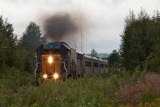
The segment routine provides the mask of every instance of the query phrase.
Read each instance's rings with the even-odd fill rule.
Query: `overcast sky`
[[[4,16],[3,17],[3,18],[7,18],[9,22],[13,24],[14,29],[14,33],[18,35],[18,38],[20,38],[28,25],[30,21],[35,21],[37,25],[41,26],[41,21],[42,17],[44,18],[46,13],[47,14],[54,13],[55,11],[59,11],[63,10],[68,11],[80,11],[86,15],[89,20],[91,24],[90,23],[89,29],[83,29],[83,52],[88,53],[94,48],[98,53],[111,53],[113,49],[119,49],[119,46],[121,41],[120,34],[122,34],[124,26],[124,21],[125,17],[129,14],[129,10],[133,10],[136,14],[137,13],[141,10],[141,8],[145,9],[148,13],[152,15],[154,10],[156,10],[160,8],[160,0],[0,0],[0,15]],[[77,39],[77,48],[80,52],[80,41],[79,43]],[[90,39],[87,38],[89,35]]]

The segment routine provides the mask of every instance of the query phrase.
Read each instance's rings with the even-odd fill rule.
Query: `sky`
[[[121,39],[120,35],[123,33],[124,25],[124,20],[129,14],[129,10],[133,10],[135,14],[139,13],[142,7],[144,9],[148,12],[148,14],[152,15],[154,10],[159,10],[160,6],[160,0],[0,0],[0,13],[3,17],[3,18],[7,19],[9,23],[13,24],[14,32],[18,37],[19,38],[22,36],[30,22],[32,21],[34,22],[41,27],[43,18],[48,14],[51,14],[58,11],[72,11],[77,12],[79,11],[84,14],[88,21],[89,25],[85,25],[85,22],[82,26],[82,39],[83,45],[82,52],[85,53],[90,53],[91,50],[94,49],[99,53],[111,53],[114,49],[119,50],[120,45],[121,43]],[[76,46],[76,50],[81,51],[81,46],[80,44],[81,38],[78,38],[76,42],[75,40]],[[85,26],[89,26],[86,30]]]

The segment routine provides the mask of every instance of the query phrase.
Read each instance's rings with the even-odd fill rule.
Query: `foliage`
[[[35,60],[33,51],[27,50],[23,47],[17,39],[15,35],[14,33],[13,35],[13,29],[12,24],[8,23],[7,20],[4,20],[1,15],[0,20],[0,71],[2,71],[2,68],[5,67],[15,67],[21,70],[27,71],[29,72],[33,72],[35,67]],[[45,42],[45,37],[43,37],[43,42]]]
[[[41,37],[41,43],[44,44],[47,42],[47,37],[44,35],[45,36]]]
[[[153,53],[153,57],[150,61],[149,65],[147,66],[149,70],[156,71],[156,72],[160,72],[160,44],[158,44],[155,49],[155,52]]]
[[[145,103],[147,102],[151,102],[155,101],[155,99],[160,97],[160,91],[159,93],[160,87],[158,85],[160,82],[160,75],[158,74],[148,73],[146,74],[144,79],[140,77],[142,76],[141,75],[138,77],[136,81],[135,82],[134,76],[130,77],[130,79],[133,80],[128,83],[124,85],[124,82],[121,86],[121,82],[120,85],[120,90],[116,93],[114,97],[120,97],[121,101],[119,102],[122,104],[127,104],[131,103],[130,104],[135,106],[139,103],[141,102]]]
[[[144,80],[139,76],[135,82],[133,75],[129,75],[126,71],[116,74],[110,74],[110,76],[106,75],[95,75],[91,77],[85,76],[82,78],[73,79],[71,78],[64,81],[52,81],[54,80],[39,81],[41,86],[37,87],[35,83],[34,75],[30,73],[18,70],[14,67],[10,68],[4,67],[0,73],[0,98],[1,100],[0,104],[2,107],[5,106],[33,106],[37,107],[52,106],[64,107],[79,106],[84,107],[88,106],[99,107],[105,107],[126,106],[130,106],[134,104],[138,106],[143,105],[153,105],[160,104],[160,102],[158,99],[160,96],[159,89],[158,85],[160,81],[159,74],[146,74]]]
[[[1,15],[0,17],[0,47],[1,49],[8,48],[13,48],[16,44],[16,37],[13,33],[13,29],[12,24],[8,23],[6,19],[5,21]]]
[[[7,20],[4,20],[1,15],[0,20],[0,68],[5,65],[12,66],[14,63],[13,58],[14,60],[14,55],[12,54],[14,51],[17,40],[15,35],[13,33],[13,29],[12,24],[8,23]]]
[[[0,91],[1,91],[0,95],[1,103],[0,101],[1,106],[53,106],[68,106],[66,107],[75,106],[103,106],[107,105],[109,101],[108,96],[108,92],[113,93],[117,86],[118,85],[112,85],[114,86],[109,85],[112,80],[114,80],[112,84],[117,83],[115,80],[115,75],[111,80],[107,80],[103,77],[99,77],[95,76],[90,78],[86,77],[75,80],[70,79],[65,81],[59,81],[55,83],[53,82],[55,81],[45,81],[41,83],[39,87],[37,87],[32,83],[33,77],[34,76],[26,72],[18,72],[20,71],[14,68],[9,68],[11,69],[5,69],[4,72],[1,72],[1,76],[0,80],[1,86]]]
[[[108,60],[108,64],[111,66],[113,66],[115,63],[115,65],[119,64],[120,58],[120,57],[119,53],[115,50],[114,49],[107,59]]]
[[[155,51],[155,47],[159,41],[160,30],[160,20],[159,13],[157,10],[157,14],[152,17],[151,17],[143,10],[142,9],[136,18],[136,16],[133,11],[131,11],[129,16],[125,19],[125,26],[123,34],[121,37],[122,37],[121,49],[121,53],[123,64],[126,69],[126,70],[130,70],[133,71],[136,66],[140,65],[141,71],[145,60],[151,53]]]
[[[39,45],[40,47],[40,44],[46,42],[46,37],[42,37],[41,32],[39,26],[37,26],[34,22],[30,22],[30,23],[26,30],[23,34],[23,35],[20,39],[20,44],[27,49],[31,50],[35,50]]]
[[[90,56],[93,57],[97,57],[98,59],[98,57],[97,53],[95,49],[92,49]]]
[[[33,73],[35,66],[34,50],[42,43],[46,42],[46,38],[41,36],[40,28],[33,22],[30,23],[22,37],[19,42],[13,33],[13,29],[11,24],[7,22],[7,20],[4,21],[2,17],[0,17],[0,85],[0,106],[7,106],[18,107],[27,106],[36,107],[53,106],[62,107],[60,106],[70,107],[74,106],[83,107],[91,106],[96,107],[111,107],[124,106],[128,107],[137,106],[155,106],[160,105],[160,86],[159,88],[160,80],[160,75],[158,74],[147,72],[148,71],[160,72],[160,58],[160,37],[159,39],[160,32],[160,16],[158,11],[152,18],[142,9],[137,18],[133,12],[133,11],[130,12],[130,16],[126,18],[125,23],[126,23],[123,35],[122,34],[121,54],[123,63],[127,71],[130,70],[134,72],[126,72],[125,70],[119,73],[119,63],[120,57],[117,51],[113,51],[108,60],[111,67],[109,69],[110,73],[101,75],[94,75],[91,77],[85,76],[82,78],[73,79],[71,78],[64,81],[59,81],[47,80],[43,82],[39,81],[41,86],[37,87],[35,84],[35,79]],[[94,49],[90,52],[92,57],[97,57],[97,53]]]

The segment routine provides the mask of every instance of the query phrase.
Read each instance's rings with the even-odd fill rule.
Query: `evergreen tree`
[[[134,70],[136,66],[140,65],[141,70],[143,67],[143,65],[147,57],[153,52],[154,52],[155,47],[158,42],[158,40],[160,33],[160,25],[157,23],[160,23],[156,20],[155,19],[157,18],[150,18],[148,14],[143,10],[141,10],[137,18],[135,16],[133,12],[134,11],[130,12],[129,18],[128,16],[125,20],[125,26],[123,34],[121,37],[122,37],[122,41],[120,50],[124,67],[127,69],[125,70],[130,70],[130,71]]]
[[[93,57],[97,57],[98,59],[98,57],[97,53],[95,49],[92,49],[90,56]]]
[[[41,42],[42,44],[41,34],[39,26],[37,26],[34,22],[30,22],[30,23],[26,30],[23,34],[24,35],[20,38],[20,42],[22,45],[23,46],[27,49],[34,50],[39,46],[40,46]]]
[[[12,24],[8,23],[7,20],[3,20],[2,16],[0,16],[0,46],[1,50],[3,48],[13,48],[16,44],[16,37],[13,33],[14,30],[13,29]]]
[[[47,41],[47,37],[44,35],[45,36],[41,37],[41,43],[45,44]]]
[[[120,59],[120,57],[119,53],[115,50],[114,49],[107,59],[108,60],[108,64],[111,66],[115,64],[118,64]]]
[[[16,37],[13,33],[14,30],[13,29],[12,24],[8,23],[7,20],[4,20],[1,15],[0,17],[0,67],[2,67],[4,65],[9,66],[13,66],[14,64],[14,57],[13,53],[16,45],[16,41],[17,41]]]

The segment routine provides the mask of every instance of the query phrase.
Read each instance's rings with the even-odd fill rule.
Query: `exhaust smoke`
[[[76,15],[72,13],[62,12],[58,12],[51,16],[46,18],[46,19],[43,24],[43,30],[48,39],[52,41],[62,41],[62,40],[66,42],[67,40],[66,39],[70,39],[70,36],[74,38],[76,38],[76,33],[79,33],[80,31],[81,26],[80,23],[81,23],[80,21],[81,17],[77,17]],[[65,38],[65,41],[64,39]]]

